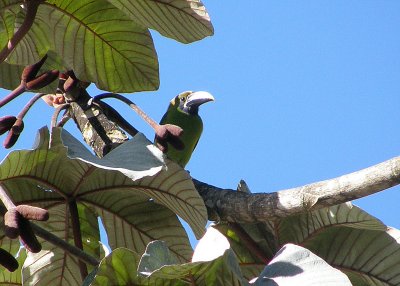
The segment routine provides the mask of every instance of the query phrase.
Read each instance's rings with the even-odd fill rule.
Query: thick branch
[[[258,193],[250,194],[227,189],[221,189],[196,180],[194,180],[195,185],[200,194],[203,198],[210,214],[217,214],[220,220],[234,222],[256,222],[265,220],[285,217],[307,211],[335,205],[370,195],[400,184],[400,157],[396,157],[387,161],[359,171],[328,180],[314,183],[299,187],[280,191],[272,193]]]
[[[362,170],[333,179],[309,184],[304,186],[272,193],[253,193],[239,192],[228,189],[222,189],[193,179],[195,186],[205,202],[210,220],[220,220],[229,222],[248,223],[256,222],[285,217],[307,211],[335,205],[363,197],[387,189],[396,185],[400,184],[400,156],[390,160]],[[107,145],[107,141],[100,137],[94,144],[90,144],[94,150],[103,150],[103,155],[117,146],[121,142],[111,145],[111,148],[103,148]],[[79,118],[77,110],[72,109],[72,114],[77,118]]]

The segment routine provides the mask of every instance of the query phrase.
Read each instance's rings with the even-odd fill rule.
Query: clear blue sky
[[[400,36],[400,0],[317,1],[220,1],[204,1],[215,28],[214,36],[190,45],[181,44],[153,33],[160,63],[161,86],[159,91],[133,94],[129,97],[157,120],[161,118],[170,99],[183,90],[207,90],[215,96],[217,102],[204,105],[200,111],[206,128],[188,167],[193,177],[220,187],[235,188],[240,179],[244,179],[253,192],[271,192],[332,178],[370,166],[399,155],[400,147]],[[360,200],[355,203],[390,226],[400,228],[399,214],[400,188],[396,187]],[[31,146],[35,130],[49,122],[52,110],[41,102],[30,114],[31,120],[16,147],[26,148]],[[152,140],[153,134],[149,127],[143,124],[137,116],[124,108],[124,114]],[[17,113],[19,102],[26,102],[26,97],[0,110],[0,116]],[[4,157],[7,151],[0,149],[0,158]],[[71,123],[68,130],[75,130]]]

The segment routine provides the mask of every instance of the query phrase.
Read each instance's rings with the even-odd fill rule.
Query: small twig
[[[0,63],[2,63],[11,53],[17,45],[29,31],[33,24],[36,16],[37,11],[39,6],[43,1],[39,1],[31,0],[23,3],[27,6],[26,7],[27,12],[24,20],[22,24],[12,37],[8,42],[6,46],[0,51]]]
[[[66,112],[61,119],[57,124],[56,127],[62,127],[72,118],[68,115],[68,111],[66,111]]]
[[[98,101],[105,98],[114,98],[120,100],[128,105],[154,129],[156,137],[156,145],[161,151],[166,152],[168,148],[168,143],[170,143],[175,149],[180,150],[184,149],[184,144],[179,138],[183,131],[181,127],[171,124],[165,124],[161,125],[156,122],[151,118],[141,109],[137,105],[127,98],[119,94],[111,93],[105,93],[96,96],[92,99],[95,101]]]
[[[94,266],[97,266],[100,262],[99,260],[83,251],[80,249],[70,244],[51,233],[37,225],[31,222],[31,226],[34,231],[38,236],[56,246],[62,249],[68,253],[74,256],[80,260]]]
[[[16,117],[22,120],[31,107],[33,106],[35,102],[45,95],[47,95],[44,93],[37,93],[36,95],[32,97]]]
[[[20,85],[5,97],[4,98],[0,100],[0,108],[2,107],[20,95],[26,91],[26,89],[25,85],[20,84]]]
[[[52,116],[51,123],[51,127],[54,127],[59,126],[59,123],[57,123],[57,120],[62,110],[67,110],[69,108],[70,104],[66,103],[61,105],[56,108]]]
[[[115,98],[125,103],[129,106],[141,117],[155,130],[156,130],[159,125],[158,123],[151,118],[140,108],[137,105],[127,98],[119,94],[113,93],[106,93],[95,96],[93,99],[95,100],[95,101],[107,98]]]

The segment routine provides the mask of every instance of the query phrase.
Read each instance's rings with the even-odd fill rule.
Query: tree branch
[[[318,182],[295,188],[280,191],[272,193],[254,193],[254,194],[227,189],[222,189],[193,179],[196,188],[202,197],[208,210],[208,215],[210,220],[220,220],[228,222],[248,223],[252,223],[281,218],[308,211],[331,206],[357,199],[387,189],[396,185],[400,184],[400,156],[362,170],[329,180]],[[103,150],[104,155],[123,142],[114,143],[110,148],[103,148],[108,144],[100,138],[90,146],[94,149]],[[75,118],[79,118],[77,111],[73,109],[71,111]],[[78,93],[77,99],[83,94]]]
[[[207,208],[212,219],[216,219],[215,215],[223,221],[247,223],[256,222],[285,217],[306,211],[318,209],[339,204],[370,195],[400,184],[400,157],[399,156],[368,168],[332,179],[314,183],[303,186],[271,193],[258,193],[250,194],[229,189],[222,189],[199,181],[194,179],[195,186],[204,200]]]

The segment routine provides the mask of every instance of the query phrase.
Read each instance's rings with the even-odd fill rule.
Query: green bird
[[[179,164],[181,167],[185,167],[189,161],[194,150],[199,140],[203,130],[203,123],[201,118],[198,114],[199,106],[207,102],[214,101],[214,97],[210,93],[202,91],[195,92],[189,91],[181,93],[172,99],[166,112],[162,118],[159,124],[171,124],[176,125],[182,128],[183,132],[179,138],[182,142],[184,146],[178,149],[168,143],[166,150],[167,157]],[[156,138],[155,143],[159,140]]]

